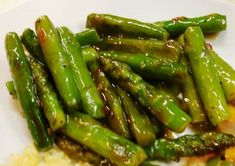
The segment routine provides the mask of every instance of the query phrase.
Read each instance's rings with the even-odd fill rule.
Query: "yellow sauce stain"
[[[186,162],[185,162],[184,166],[205,166],[205,162],[206,163],[208,159],[213,158],[211,157],[216,156],[212,153],[208,154],[202,156],[198,156],[186,158]]]
[[[226,160],[231,160],[235,165],[235,146],[233,147],[231,147],[225,150],[225,156]]]

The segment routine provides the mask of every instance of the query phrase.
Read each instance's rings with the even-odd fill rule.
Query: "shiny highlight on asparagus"
[[[77,112],[76,115],[66,117],[68,122],[66,126],[61,130],[62,134],[63,134],[80,143],[86,146],[97,153],[108,159],[115,164],[122,166],[137,166],[141,164],[147,157],[143,149],[139,146],[124,138],[120,136],[108,129],[103,127],[96,121],[87,115]]]
[[[67,58],[67,54],[63,49],[60,37],[57,31],[54,26],[50,20],[47,16],[42,16],[37,19],[35,27],[39,42],[40,45],[43,51],[44,56],[48,67],[49,68],[59,93],[65,104],[68,111],[71,112],[78,111],[76,110],[81,109],[81,97],[79,93],[78,89],[74,80],[72,72],[69,66],[70,66],[69,62]]]
[[[187,28],[191,26],[199,26],[202,30],[203,33],[213,33],[221,31],[226,29],[227,24],[226,19],[226,17],[227,16],[216,13],[212,14],[198,17],[191,18],[183,17],[177,17],[171,20],[167,21],[160,21],[155,23],[155,25],[156,25],[163,28],[168,31],[171,36],[176,36],[181,34],[184,33]]]
[[[72,75],[75,81],[81,95],[83,110],[88,113],[91,117],[97,118],[101,118],[105,116],[103,111],[104,107],[104,104],[98,91],[90,75],[86,65],[83,59],[81,49],[79,44],[76,40],[73,33],[66,27],[59,27],[61,28],[57,28],[57,30],[60,36],[62,43],[62,45],[64,49],[68,56],[69,63],[71,67],[72,73],[74,75]]]
[[[167,98],[164,94],[159,94],[151,85],[146,86],[147,83],[138,75],[132,72],[129,66],[120,62],[114,61],[110,59],[102,57],[99,57],[99,61],[100,61],[105,72],[112,78],[118,82],[120,87],[124,89],[137,99],[140,104],[147,109],[162,123],[169,128],[173,130],[178,132],[182,132],[187,126],[191,122],[191,118],[184,112],[172,101]],[[147,87],[152,87],[151,90]]]
[[[6,47],[7,57],[11,72],[16,92],[25,116],[27,121],[28,127],[30,131],[36,146],[39,150],[46,150],[52,146],[52,141],[47,131],[47,128],[45,124],[45,120],[43,116],[42,112],[39,107],[35,86],[33,82],[32,75],[30,68],[19,37],[16,33],[10,32],[6,35],[5,43]]]
[[[212,60],[207,54],[207,50],[205,50],[205,43],[203,34],[200,27],[188,27],[184,34],[185,40],[185,53],[187,54],[192,70],[193,76],[201,98],[203,103],[209,119],[213,125],[217,125],[222,122],[228,119],[229,115],[227,105],[223,91],[216,74],[216,70],[213,66]]]
[[[168,37],[168,32],[162,28],[153,24],[149,23],[144,23],[133,19],[116,16],[108,14],[98,14],[92,13],[87,16],[87,20],[86,25],[87,28],[91,28],[94,27],[100,35],[101,34],[113,34],[118,35],[119,33],[124,34],[137,36],[150,37],[156,38],[162,40],[169,38]]]
[[[198,156],[206,154],[211,152],[215,152],[220,151],[228,147],[233,146],[235,145],[235,137],[232,135],[222,133],[214,132],[207,132],[202,134],[188,135],[183,136],[176,139],[163,139],[165,138],[157,139],[154,143],[154,144],[145,149],[145,150],[147,154],[150,159],[157,159],[166,160],[168,161],[173,160],[178,161],[180,157],[193,156]]]

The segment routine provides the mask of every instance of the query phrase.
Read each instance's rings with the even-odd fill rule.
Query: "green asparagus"
[[[112,130],[118,134],[127,138],[131,138],[131,134],[129,130],[128,125],[123,108],[122,107],[121,102],[114,90],[111,84],[103,72],[100,68],[96,61],[95,61],[88,64],[89,69],[91,72],[93,76],[96,83],[98,89],[102,95],[107,106],[105,110],[106,118],[107,118],[109,123],[111,126]]]
[[[222,133],[214,132],[207,132],[207,133],[191,135],[186,135],[181,137],[177,139],[157,139],[154,143],[154,144],[146,148],[145,150],[150,160],[151,159],[160,159],[169,161],[172,160],[178,161],[180,157],[191,156],[197,156],[207,154],[207,153],[220,151],[228,147],[233,146],[235,145],[235,137],[232,135]]]
[[[43,51],[44,56],[48,67],[49,67],[50,71],[55,82],[55,84],[59,92],[59,93],[63,100],[69,112],[72,112],[76,110],[81,109],[81,97],[79,93],[78,88],[73,78],[73,75],[67,58],[68,56],[64,50],[63,49],[61,41],[58,33],[54,27],[52,23],[47,16],[42,16],[36,20],[36,32],[38,37],[39,43]]]
[[[177,36],[185,32],[186,29],[191,26],[200,26],[201,30],[202,28],[203,33],[213,33],[221,31],[226,29],[226,17],[227,16],[215,13],[213,14],[212,14],[204,16],[192,18],[183,17],[177,17],[171,20],[167,21],[160,21],[155,23],[155,25],[156,25],[163,28],[167,31],[168,31],[171,36]]]
[[[200,97],[199,93],[192,75],[191,68],[191,67],[186,56],[187,55],[182,55],[181,58],[180,63],[184,65],[188,68],[187,71],[188,71],[182,84],[182,93],[185,103],[186,101],[187,108],[189,111],[190,115],[192,119],[192,123],[197,123],[197,124],[206,122],[207,123],[206,113],[205,112],[203,104]],[[179,36],[178,39],[179,44],[183,47],[185,47],[185,45],[184,34],[183,34]]]
[[[145,85],[149,90],[153,91],[157,91],[158,94],[164,95],[167,99],[168,100],[169,100],[177,104],[182,110],[187,111],[186,102],[185,104],[182,98],[181,100],[178,96],[180,95],[181,91],[178,93],[177,92],[178,90],[176,89],[180,88],[178,86],[174,86],[172,87],[164,85],[160,85],[161,83],[154,81],[154,83],[150,81],[147,82],[150,83],[148,84],[145,84]],[[149,85],[150,84],[151,85],[153,86],[149,86]],[[175,83],[174,85],[176,85]],[[174,92],[175,90],[176,92]]]
[[[39,42],[37,37],[33,30],[32,30],[28,28],[27,29],[26,28],[22,34],[21,38],[22,42],[26,48],[29,52],[30,53],[34,56],[35,56],[38,61],[39,59],[39,61],[43,63],[41,64],[46,64],[45,58],[44,58],[42,49],[41,48],[39,44]]]
[[[32,30],[28,28],[29,29],[24,30],[24,31],[21,37],[22,42],[26,48],[29,53],[31,54],[38,60],[46,67],[46,63],[41,46],[40,47],[38,39],[36,35]],[[85,46],[81,48],[82,54],[84,54],[84,61],[87,63],[96,59],[96,50],[93,48],[89,46]]]
[[[33,83],[32,76],[29,65],[20,40],[19,36],[13,32],[9,32],[6,36],[6,40],[5,40],[7,56],[15,88],[22,108],[28,124],[28,127],[34,140],[36,147],[40,150],[45,150],[51,147],[52,141],[50,137],[47,132],[47,130],[43,116],[38,104],[35,87]]]
[[[190,115],[192,119],[192,123],[201,123],[206,121],[206,113],[204,112],[204,108],[200,97],[198,91],[198,90],[195,85],[194,81],[190,72],[189,71],[186,75],[184,80],[182,84],[182,93],[185,101],[186,101],[189,111]],[[184,55],[181,58],[181,64],[182,62],[185,66],[189,67],[188,61]],[[188,71],[190,70],[189,68]]]
[[[68,122],[66,126],[61,130],[62,134],[63,134],[80,143],[86,146],[97,153],[108,159],[113,163],[119,166],[137,166],[143,162],[146,158],[146,155],[144,151],[141,147],[122,137],[116,134],[110,130],[101,126],[99,123],[87,115],[77,112],[76,111],[76,115],[66,117]]]
[[[100,51],[101,56],[107,57],[113,59],[111,60],[116,60],[127,64],[136,72],[142,76],[142,77],[151,79],[168,80],[175,80],[180,81],[184,80],[185,75],[187,71],[185,67],[183,65],[173,62],[169,59],[165,58],[157,58],[148,57],[142,54],[134,54],[122,52],[106,51]]]
[[[82,145],[77,143],[74,141],[63,135],[57,135],[55,138],[55,144],[64,152],[71,158],[75,160],[81,160],[87,162],[88,162],[94,165],[111,166],[112,164],[106,159],[105,159],[96,153],[92,151],[86,147]]]
[[[111,50],[127,52],[132,53],[137,53],[146,54],[146,56],[149,56],[153,58],[157,58],[159,57],[164,58],[168,58],[176,62],[178,61],[181,55],[183,50],[177,42],[173,40],[169,40],[161,41],[153,39],[147,39],[149,40],[143,39],[124,38],[112,37],[107,37],[102,40],[97,46],[103,50]]]
[[[86,64],[88,64],[88,63],[96,60],[97,54],[96,50],[92,47],[88,46],[83,47],[81,48],[83,59]]]
[[[82,32],[76,33],[75,36],[76,40],[78,41],[81,46],[90,45],[94,44],[100,41],[100,38],[97,32],[96,33],[96,29],[92,28],[90,29],[88,29]]]
[[[48,78],[47,72],[41,63],[36,60],[35,58],[31,57],[29,58],[29,62],[31,69],[32,73],[34,82],[36,85],[37,90],[39,97],[40,103],[44,111],[44,115],[45,115],[49,123],[51,129],[54,131],[64,126],[66,122],[66,118],[63,110],[57,98],[57,96],[55,92],[51,83]]]
[[[168,35],[167,31],[160,27],[150,23],[144,23],[133,19],[116,16],[108,14],[94,14],[94,13],[88,15],[86,25],[87,28],[92,28],[92,27],[96,28],[97,32],[100,34],[113,34],[118,35],[119,33],[124,34],[137,36],[150,37],[156,38],[162,40],[167,39]]]
[[[107,74],[118,82],[120,87],[124,89],[137,99],[140,104],[147,109],[162,123],[169,128],[173,130],[178,132],[182,132],[187,126],[191,122],[191,118],[177,106],[174,102],[170,100],[164,95],[157,92],[154,87],[148,85],[151,89],[146,86],[147,83],[138,75],[132,72],[129,66],[120,62],[114,61],[110,59],[102,57],[99,57],[99,61],[100,61],[102,65],[104,70]]]
[[[35,23],[35,32],[28,28],[23,31],[21,38],[14,32],[7,33],[5,42],[8,61],[13,80],[6,83],[7,90],[12,97],[19,100],[35,145],[40,150],[46,150],[53,146],[53,142],[70,157],[76,161],[83,161],[102,166],[116,166],[160,165],[162,161],[178,161],[182,157],[198,156],[208,154],[213,158],[208,160],[207,165],[233,165],[229,160],[232,156],[232,148],[226,149],[231,146],[235,146],[235,136],[214,131],[224,126],[228,126],[232,115],[227,104],[235,104],[235,71],[232,67],[216,54],[211,45],[205,43],[204,35],[218,32],[226,29],[227,24],[225,15],[216,13],[194,18],[178,17],[171,20],[148,23],[128,18],[106,14],[90,14],[87,18],[85,31],[74,34],[66,27],[55,28],[53,24],[47,16],[40,16]],[[181,136],[177,138],[178,133],[183,132],[192,121],[191,129],[199,134]],[[223,154],[223,149],[230,150],[231,155]],[[83,110],[86,114],[79,112]],[[213,157],[217,152],[218,156]]]
[[[212,58],[214,65],[215,70],[216,68],[217,75],[219,79],[223,89],[227,102],[230,103],[235,104],[235,71],[230,65],[217,55],[215,51],[212,49],[210,45],[206,45],[208,46],[207,49],[208,55]]]
[[[130,125],[131,130],[134,136],[136,141],[140,146],[145,147],[148,145],[152,144],[156,138],[155,136],[154,127],[151,123],[148,117],[145,112],[138,107],[137,106],[132,100],[130,96],[127,95],[125,91],[118,87],[116,87],[116,90],[122,101],[128,121]]]
[[[200,27],[189,27],[185,32],[184,37],[185,35],[185,53],[187,54],[192,70],[193,76],[205,109],[207,113],[208,117],[211,122],[215,126],[229,118],[229,115],[227,105],[223,91],[223,90],[216,75],[216,71],[214,67],[213,68],[213,63],[206,50],[205,49],[205,43],[203,34]]]
[[[61,28],[57,28],[59,34],[61,38],[62,44],[66,53],[69,55],[68,57],[73,74],[73,76],[78,87],[79,91],[81,95],[83,110],[87,113],[92,117],[96,118],[100,118],[104,117],[104,111],[103,113],[104,105],[104,104],[100,95],[90,75],[86,65],[83,59],[81,49],[79,44],[76,40],[73,34],[68,28],[64,27],[59,27]]]

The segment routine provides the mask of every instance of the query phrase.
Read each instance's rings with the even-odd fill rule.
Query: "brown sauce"
[[[215,40],[218,36],[219,33],[207,33],[209,34],[205,34],[205,38],[209,40]]]

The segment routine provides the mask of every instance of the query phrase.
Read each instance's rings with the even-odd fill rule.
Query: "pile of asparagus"
[[[32,29],[26,29],[20,37],[15,32],[9,32],[6,36],[6,52],[13,80],[6,84],[10,94],[19,99],[33,139],[35,144],[39,150],[47,150],[55,143],[71,157],[84,160],[96,165],[128,165],[132,166],[147,165],[149,160],[179,161],[179,157],[201,155],[213,152],[218,154],[224,149],[235,144],[235,136],[216,131],[216,126],[225,121],[229,118],[227,103],[235,104],[235,73],[232,67],[219,57],[209,44],[205,43],[204,34],[217,32],[226,29],[226,16],[215,14],[194,18],[179,17],[171,20],[152,23],[145,23],[132,19],[105,14],[90,14],[87,18],[86,26],[88,29],[75,35],[66,27],[55,27],[47,16],[42,16],[37,19],[35,25],[36,34]],[[163,133],[167,130],[179,133],[184,131],[187,127],[202,124],[212,126],[209,132],[204,131],[194,135],[187,135],[175,139],[165,138]]]

